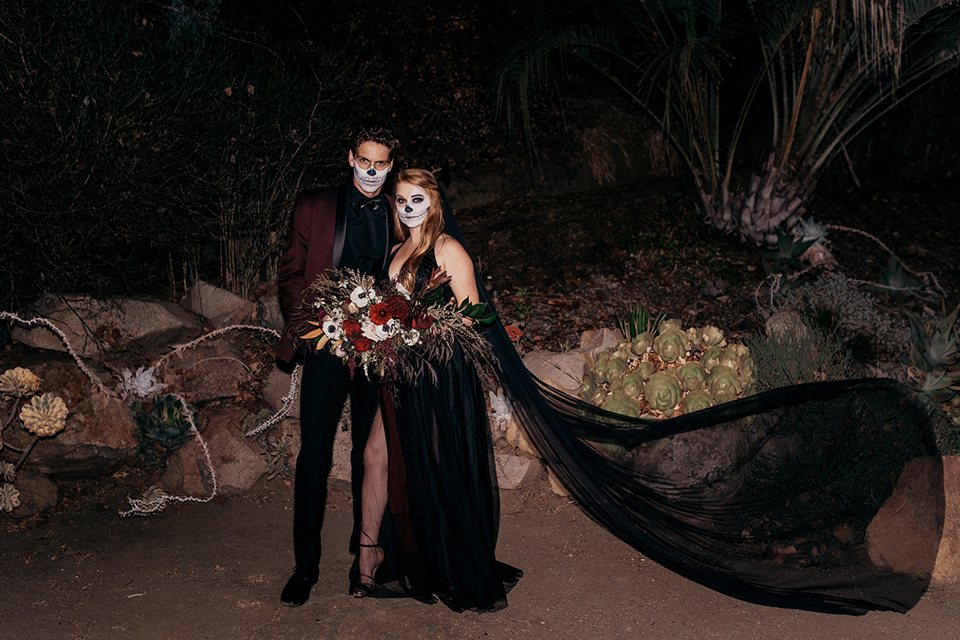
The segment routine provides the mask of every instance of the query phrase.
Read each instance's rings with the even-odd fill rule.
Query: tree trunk
[[[777,169],[772,154],[761,170],[753,175],[746,191],[732,194],[725,188],[719,203],[713,195],[700,192],[706,212],[707,223],[726,233],[738,232],[743,241],[749,240],[760,246],[776,246],[778,241],[777,231],[790,231],[806,213],[806,203],[812,191],[812,186],[806,184],[792,172]]]

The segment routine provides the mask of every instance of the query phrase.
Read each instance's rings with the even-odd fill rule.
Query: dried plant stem
[[[279,339],[279,333],[275,330],[254,325],[232,325],[212,331],[188,343],[179,345],[171,352],[163,356],[156,361],[153,366],[157,369],[161,368],[166,364],[167,360],[173,357],[180,357],[184,351],[195,347],[200,343],[234,330],[250,330],[268,334]]]
[[[62,330],[50,321],[44,318],[40,318],[24,319],[14,313],[4,311],[0,313],[0,320],[6,320],[13,321],[28,326],[42,325],[54,332],[62,341],[67,351],[74,360],[79,368],[98,389],[104,395],[111,398],[116,398],[117,394],[111,390],[107,389],[100,378],[90,369],[86,365],[82,360],[80,356],[73,348],[68,339]]]
[[[191,502],[206,503],[211,501],[218,494],[218,481],[207,444],[201,435],[195,423],[193,412],[183,397],[178,394],[171,394],[181,402],[185,416],[190,424],[190,428],[200,445],[204,454],[206,464],[211,476],[212,488],[209,496],[202,498],[190,496],[175,496],[162,493],[150,500],[139,498],[127,498],[130,505],[130,510],[120,512],[120,517],[128,517],[132,515],[146,516],[163,510],[168,502]]]
[[[245,436],[250,437],[258,434],[281,421],[289,414],[293,407],[294,402],[297,398],[299,394],[299,387],[301,376],[301,369],[300,365],[296,365],[291,375],[290,384],[290,388],[288,394],[282,398],[283,405],[275,414],[261,423],[256,427],[246,432]]]
[[[25,461],[29,455],[36,443],[39,441],[40,437],[35,435],[32,441],[26,446],[18,460],[14,466],[14,473],[16,473]]]

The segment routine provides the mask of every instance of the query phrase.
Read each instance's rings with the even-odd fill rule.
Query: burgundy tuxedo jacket
[[[285,316],[285,324],[281,339],[276,349],[276,357],[283,362],[293,362],[299,349],[296,340],[294,319],[303,307],[312,303],[312,294],[304,294],[305,288],[314,281],[322,271],[338,267],[342,256],[345,237],[347,185],[337,187],[307,189],[297,196],[287,242],[279,261],[278,272],[279,299]],[[392,236],[392,216],[388,211],[386,241],[383,250],[383,264],[388,259]],[[393,200],[387,196],[388,205],[392,210]]]

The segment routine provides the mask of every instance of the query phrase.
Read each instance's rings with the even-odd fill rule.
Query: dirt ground
[[[523,491],[503,491],[499,558],[525,570],[525,576],[509,596],[509,608],[493,614],[454,613],[440,605],[429,606],[410,600],[357,600],[346,594],[350,557],[345,550],[350,526],[350,493],[343,484],[330,494],[320,582],[314,587],[310,601],[299,609],[282,607],[278,595],[292,567],[292,489],[280,481],[264,481],[244,497],[202,504],[175,504],[153,517],[120,519],[126,492],[137,487],[137,478],[119,477],[69,498],[54,516],[18,530],[9,527],[0,534],[0,573],[3,577],[0,637],[17,639],[210,638],[289,639],[344,638],[447,639],[666,638],[955,639],[960,621],[960,586],[933,587],[909,613],[871,613],[857,618],[764,607],[745,603],[707,589],[662,568],[611,535],[570,502],[553,494],[545,478]]]
[[[0,525],[0,639],[223,638],[278,639],[321,638],[492,638],[644,638],[955,639],[960,625],[960,585],[933,587],[908,614],[872,613],[858,618],[755,606],[708,590],[651,562],[588,518],[578,506],[553,494],[545,477],[523,491],[503,491],[499,558],[526,571],[504,611],[491,614],[461,614],[407,600],[356,600],[346,594],[350,557],[346,551],[351,513],[346,485],[331,492],[320,581],[307,605],[293,610],[279,605],[279,593],[292,568],[292,489],[279,480],[264,481],[245,496],[203,504],[175,504],[153,517],[120,519],[126,496],[139,495],[148,481],[141,472],[129,468],[114,477],[75,485],[60,483],[66,497],[54,513],[22,522],[5,518]],[[665,190],[604,192],[595,223],[613,227],[604,234],[583,223],[583,202],[575,197],[498,202],[495,206],[459,212],[466,236],[497,297],[503,318],[524,328],[524,348],[564,349],[586,329],[613,325],[614,313],[640,301],[691,324],[710,320],[734,335],[761,327],[753,295],[762,276],[756,249],[708,234],[695,221],[674,229],[672,220],[687,220]],[[834,223],[868,227],[917,269],[939,273],[952,308],[960,285],[954,261],[960,242],[952,218],[959,195],[952,190],[879,197],[867,196],[817,211]],[[889,257],[882,251],[872,253],[837,234],[836,249],[847,267],[883,265]],[[714,300],[699,293],[706,278],[723,278],[727,292]],[[901,228],[906,213],[924,218],[924,224]]]

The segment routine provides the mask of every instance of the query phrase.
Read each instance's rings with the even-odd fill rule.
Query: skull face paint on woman
[[[424,221],[430,208],[430,199],[426,192],[419,187],[406,183],[402,183],[398,185],[396,197],[396,208],[399,219],[406,227],[419,227]]]

